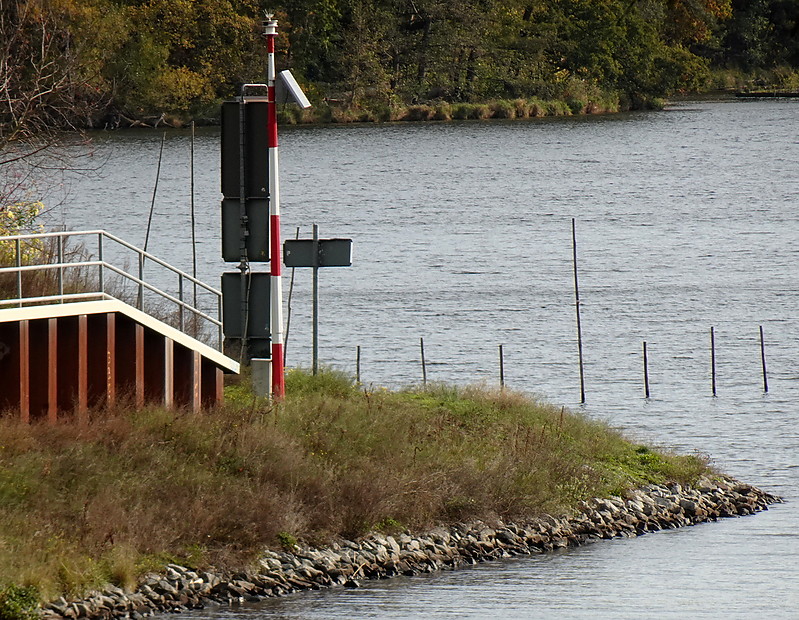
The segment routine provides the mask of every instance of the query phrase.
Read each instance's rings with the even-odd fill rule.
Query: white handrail
[[[33,239],[59,237],[87,236],[100,235],[113,241],[124,247],[133,251],[151,261],[154,262],[200,286],[208,291],[221,297],[222,292],[216,289],[187,273],[175,267],[154,255],[131,244],[116,236],[101,229],[96,229],[98,230],[42,233],[33,233],[20,235],[0,236],[0,242]]]
[[[168,301],[177,305],[179,309],[180,330],[185,330],[184,311],[187,310],[197,317],[208,321],[218,329],[218,349],[222,350],[223,341],[222,332],[222,293],[187,273],[174,267],[161,259],[103,230],[69,231],[12,235],[0,237],[0,245],[4,242],[13,242],[15,247],[15,265],[10,267],[0,267],[0,273],[17,273],[17,295],[14,299],[0,300],[0,306],[13,304],[19,306],[43,302],[62,303],[69,301],[94,297],[105,299],[117,299],[105,291],[104,269],[108,269],[139,286],[140,292],[145,288]],[[22,274],[27,272],[58,269],[58,295],[26,297],[22,294]],[[79,268],[82,267],[98,267],[99,291],[70,294],[64,294],[62,273],[65,268]],[[58,261],[40,264],[22,265],[22,241],[43,239],[59,238]],[[99,260],[83,260],[68,263],[63,260],[63,238],[85,236],[97,236]],[[104,237],[136,253],[140,269],[140,278],[116,267],[103,259],[104,248],[103,243]],[[147,282],[141,276],[141,270],[144,260],[148,260],[166,269],[178,277],[178,298]],[[184,279],[215,296],[217,305],[217,318],[212,317],[193,305],[183,300]],[[142,299],[140,294],[137,304],[142,311]]]
[[[104,293],[94,292],[89,293],[84,293],[70,294],[24,298],[25,303],[37,303],[55,300],[60,301],[68,301],[72,300],[98,298],[105,300],[116,300],[113,296]],[[13,299],[6,299],[0,300],[0,306],[7,305],[18,304],[19,300],[15,298]]]

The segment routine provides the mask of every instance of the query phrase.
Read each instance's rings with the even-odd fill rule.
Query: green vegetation
[[[218,115],[218,101],[236,94],[236,83],[263,81],[265,65],[261,23],[264,9],[274,10],[279,23],[278,65],[292,68],[318,108],[310,116],[289,112],[294,120],[384,120],[416,114],[411,107],[532,99],[566,102],[571,112],[635,107],[675,92],[688,92],[713,86],[713,71],[738,73],[745,80],[796,74],[799,66],[798,0],[490,0],[454,2],[443,0],[284,0],[272,3],[259,0],[18,0],[0,5],[0,61],[5,79],[0,86],[0,139],[28,138],[54,128],[125,125],[140,121],[212,119]]]
[[[315,377],[298,370],[287,375],[287,400],[278,405],[253,397],[243,385],[230,387],[230,403],[201,415],[160,409],[95,411],[90,425],[22,425],[10,414],[0,418],[0,583],[35,587],[46,596],[78,594],[107,581],[130,588],[139,574],[174,561],[191,566],[244,567],[264,545],[289,549],[300,540],[321,545],[335,536],[356,537],[370,531],[422,530],[436,524],[473,519],[514,518],[567,511],[584,498],[621,493],[642,483],[672,480],[689,483],[708,468],[703,458],[670,455],[629,441],[604,424],[508,391],[442,386],[396,392],[361,388],[340,372],[326,371]],[[5,590],[5,606],[19,599],[18,590]]]
[[[39,595],[38,590],[34,587],[21,587],[11,584],[0,589],[0,620],[24,620],[33,619],[38,617],[36,611],[39,601]]]

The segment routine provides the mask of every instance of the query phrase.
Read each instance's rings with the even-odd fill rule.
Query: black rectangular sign
[[[268,104],[265,99],[261,101],[248,98],[246,104],[235,100],[222,103],[222,122],[221,189],[225,198],[239,198],[241,191],[240,166],[240,153],[242,134],[246,145],[244,149],[245,190],[247,198],[267,198],[269,186],[268,137]],[[240,121],[242,109],[244,112],[244,134]]]
[[[270,260],[269,251],[269,204],[267,199],[248,199],[246,203],[247,229],[246,244],[248,262],[266,262]],[[241,236],[241,207],[239,199],[224,199],[222,203],[222,250],[223,260],[227,262],[238,262],[241,258],[240,240]]]
[[[283,259],[286,267],[323,267],[352,266],[352,239],[320,239],[316,242],[318,246],[318,252],[315,260],[313,251],[314,245],[314,240],[288,240],[284,242]]]
[[[252,272],[247,275],[248,300],[247,337],[251,338],[270,339],[270,296],[271,279],[270,273]],[[222,274],[223,312],[223,331],[226,338],[241,338],[243,331],[241,311],[241,274],[237,272],[227,272]]]

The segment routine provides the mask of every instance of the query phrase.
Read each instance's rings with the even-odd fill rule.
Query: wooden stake
[[[360,370],[361,362],[361,348],[359,344],[356,348],[356,381],[359,385],[361,382],[361,374]]]
[[[284,367],[286,363],[286,354],[289,335],[292,310],[292,300],[294,285],[296,268],[291,268],[291,276],[287,304],[287,311],[285,331],[283,354]],[[299,239],[300,228],[299,225],[296,229],[295,239]]]
[[[191,120],[190,164],[190,205],[191,225],[192,247],[192,274],[195,279],[197,278],[196,230],[195,203],[195,175],[194,166],[195,144],[195,123]],[[197,283],[193,282],[193,303],[195,310],[197,307]],[[196,336],[196,323],[197,315],[193,314],[194,335]]]
[[[767,373],[764,340],[764,333],[762,325],[759,326],[760,340],[761,360],[762,364],[763,382],[764,393],[768,393],[769,390],[768,387]]]
[[[717,396],[716,383],[716,370],[715,347],[715,338],[714,329],[711,325],[710,331],[711,345],[711,371],[712,393],[713,397]]]
[[[154,207],[156,199],[162,161],[166,132],[163,132],[161,140],[158,162],[154,187],[143,248],[147,252],[149,239],[154,212]],[[143,307],[143,285],[140,284],[138,289],[137,308],[141,310]],[[139,255],[139,280],[143,280],[143,272],[145,259],[143,255]]]
[[[579,371],[580,377],[580,401],[583,405],[586,401],[585,397],[584,374],[581,327],[580,304],[578,280],[577,261],[576,230],[575,218],[572,218],[573,261],[576,319],[577,328],[578,346]]]
[[[500,384],[503,389],[505,387],[504,364],[504,357],[503,346],[501,343],[499,346],[499,362],[500,380]]]
[[[645,396],[648,400],[650,397],[649,377],[648,368],[647,345],[645,340],[643,343],[643,366],[644,378],[645,392]]]
[[[424,344],[424,340],[422,336],[420,339],[421,362],[422,368],[423,385],[426,386],[427,384],[427,379],[426,366]]]
[[[315,222],[312,229],[313,253],[313,260],[314,262],[312,274],[312,373],[315,377],[318,372],[318,272],[319,268],[318,261],[319,251],[318,226]]]

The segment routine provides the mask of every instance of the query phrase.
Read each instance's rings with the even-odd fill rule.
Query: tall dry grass
[[[276,406],[252,397],[244,384],[232,389],[229,405],[200,415],[152,408],[96,411],[88,427],[20,424],[10,415],[0,419],[0,583],[35,584],[46,594],[77,593],[107,580],[129,586],[140,572],[170,562],[233,567],[245,565],[261,547],[294,538],[322,544],[337,536],[356,537],[371,530],[423,529],[438,523],[480,518],[511,518],[566,511],[584,497],[622,492],[626,487],[673,478],[685,483],[707,468],[703,459],[664,454],[627,441],[608,426],[508,391],[440,386],[400,392],[359,388],[346,376],[327,371],[316,377],[297,371],[288,374],[286,402]]]

